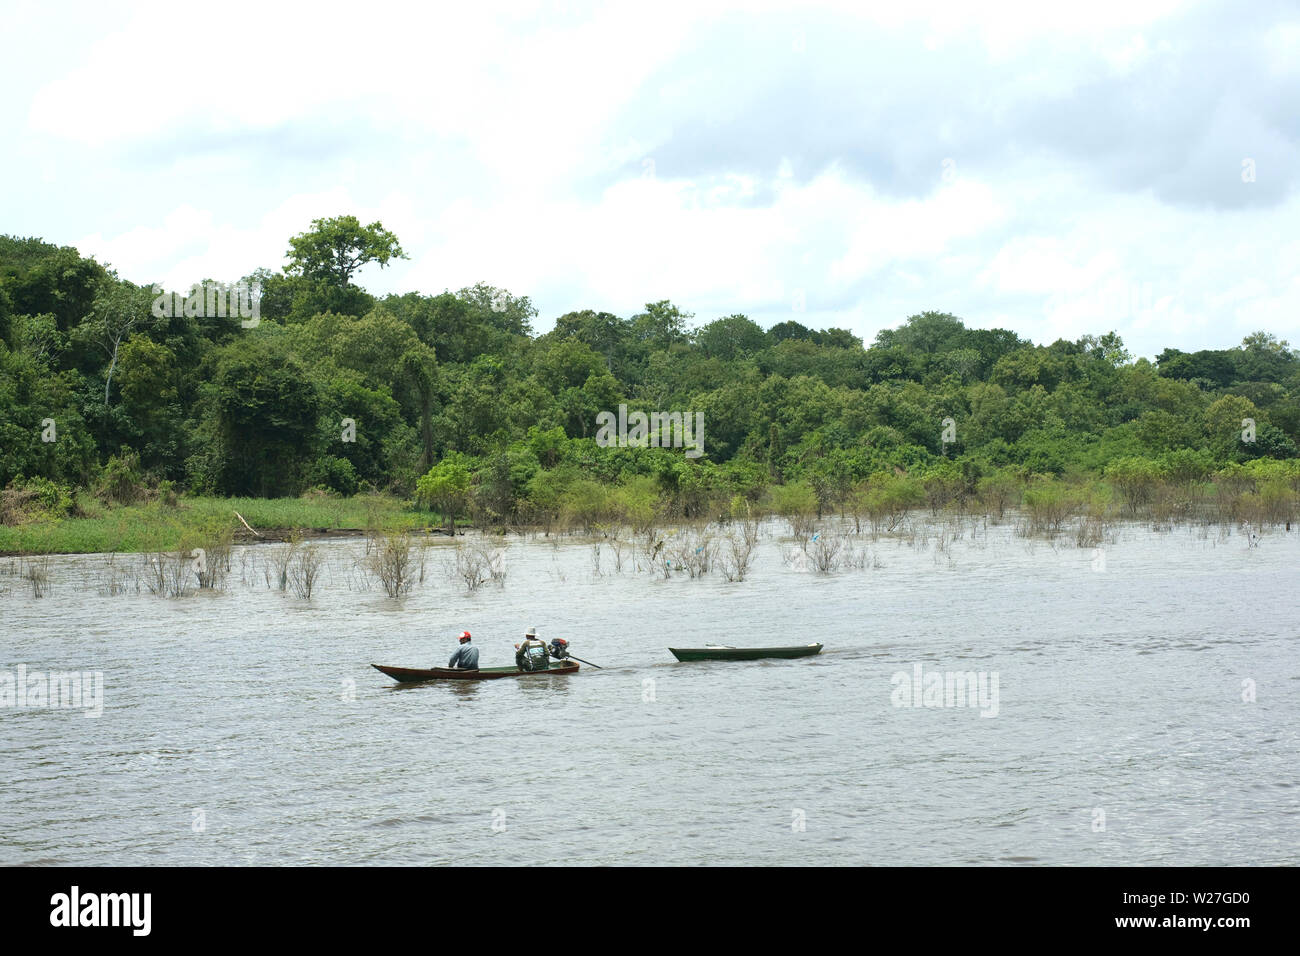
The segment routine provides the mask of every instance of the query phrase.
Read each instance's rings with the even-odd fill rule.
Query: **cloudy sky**
[[[1040,342],[1117,329],[1135,354],[1233,345],[1259,327],[1300,344],[1300,7],[1272,0],[1233,4],[1093,0],[1087,5],[956,3],[473,3],[396,6],[370,4],[68,5],[4,1],[6,49],[1,69],[0,231],[75,246],[133,280],[177,287],[283,265],[287,239],[320,217],[351,213],[396,231],[410,259],[360,276],[370,292],[454,290],[481,280],[533,297],[541,332],[566,311],[588,307],[630,316],[649,300],[670,299],[703,321],[740,311],[766,326],[792,317],[814,327],[844,326],[867,339],[923,309],[950,311],[977,327],[1009,327]]]

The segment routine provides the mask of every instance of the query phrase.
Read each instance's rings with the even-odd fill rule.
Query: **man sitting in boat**
[[[459,646],[450,659],[448,667],[459,669],[472,669],[477,670],[479,666],[479,658],[478,649],[472,645],[470,632],[463,631],[459,639]]]
[[[516,646],[516,664],[520,669],[528,671],[537,671],[549,669],[549,656],[547,645],[536,637],[536,628],[529,628],[526,634],[524,643]]]

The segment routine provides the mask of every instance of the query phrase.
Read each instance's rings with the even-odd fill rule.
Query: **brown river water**
[[[225,588],[176,598],[103,592],[103,556],[52,558],[50,593],[39,599],[12,573],[0,581],[0,865],[487,864],[1300,864],[1300,533],[1268,532],[1254,548],[1241,533],[1120,526],[1100,551],[1016,536],[1011,523],[937,527],[918,520],[915,536],[858,540],[865,562],[825,576],[790,566],[784,525],[768,524],[749,578],[730,584],[715,572],[697,579],[615,565],[606,547],[597,573],[588,539],[508,539],[505,581],[470,592],[444,574],[450,544],[432,545],[425,581],[395,600],[350,570],[363,542],[328,541],[326,568],[311,601],[266,585],[267,546],[235,547]],[[483,667],[513,663],[513,644],[529,625],[605,669],[522,680],[400,686],[368,665],[444,666],[462,627],[473,631]],[[20,666],[30,675],[57,671],[102,674],[100,716],[90,716],[91,679],[80,707],[55,707],[14,694]],[[738,645],[826,644],[818,658],[740,663],[677,663],[666,648],[714,642]],[[932,675],[978,674],[983,697],[923,693]]]

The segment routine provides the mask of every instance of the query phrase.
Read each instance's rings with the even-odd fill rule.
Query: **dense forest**
[[[404,257],[396,235],[346,216],[322,221],[289,241],[286,266],[241,277],[261,289],[259,322],[202,308],[157,308],[160,289],[128,280],[74,250],[36,240],[0,236],[0,486],[10,496],[5,521],[20,520],[23,500],[54,514],[74,513],[79,494],[123,504],[158,495],[277,497],[385,492],[488,525],[634,519],[645,508],[684,518],[716,515],[721,507],[748,505],[823,510],[941,503],[987,493],[998,500],[1045,482],[1063,486],[1104,479],[1128,505],[1140,502],[1163,483],[1258,478],[1296,486],[1300,426],[1300,354],[1268,333],[1254,333],[1234,348],[1186,353],[1170,346],[1154,362],[1132,358],[1113,332],[1038,346],[1007,330],[969,328],[956,315],[924,311],[865,343],[844,329],[811,330],[792,318],[765,330],[742,314],[700,321],[665,299],[628,318],[588,309],[559,316],[552,331],[535,336],[530,299],[482,284],[452,293],[373,296],[356,283],[358,270]],[[604,447],[596,441],[597,416],[622,404],[632,410],[700,412],[705,428],[702,457],[687,457],[680,448]]]

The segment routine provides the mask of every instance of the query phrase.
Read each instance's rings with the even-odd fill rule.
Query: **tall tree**
[[[110,390],[121,347],[124,341],[148,316],[152,295],[150,289],[138,287],[126,282],[110,282],[95,301],[91,313],[75,330],[76,337],[95,346],[103,351],[109,362],[106,374],[104,401],[105,406],[109,405]]]
[[[225,347],[208,390],[215,407],[217,427],[221,445],[220,490],[228,494],[283,495],[297,492],[297,474],[310,457],[320,409],[320,396],[300,360],[288,350],[286,338],[251,335]]]
[[[290,239],[290,247],[286,254],[291,262],[285,271],[308,279],[325,280],[340,288],[347,287],[356,271],[370,262],[378,262],[382,269],[392,259],[407,258],[394,234],[385,229],[378,221],[363,227],[355,216],[346,215],[332,218],[313,220],[313,228]]]
[[[716,320],[706,325],[696,333],[696,341],[705,355],[729,361],[761,350],[767,345],[767,337],[761,327],[742,314],[734,314]]]
[[[464,457],[458,453],[451,453],[417,481],[417,499],[440,512],[447,521],[448,533],[455,535],[455,517],[464,510],[469,498],[471,476]]]
[[[632,318],[632,324],[637,337],[650,344],[654,348],[667,349],[673,344],[685,342],[688,336],[686,322],[693,317],[693,313],[685,312],[666,299],[657,302],[647,303],[645,312]]]

